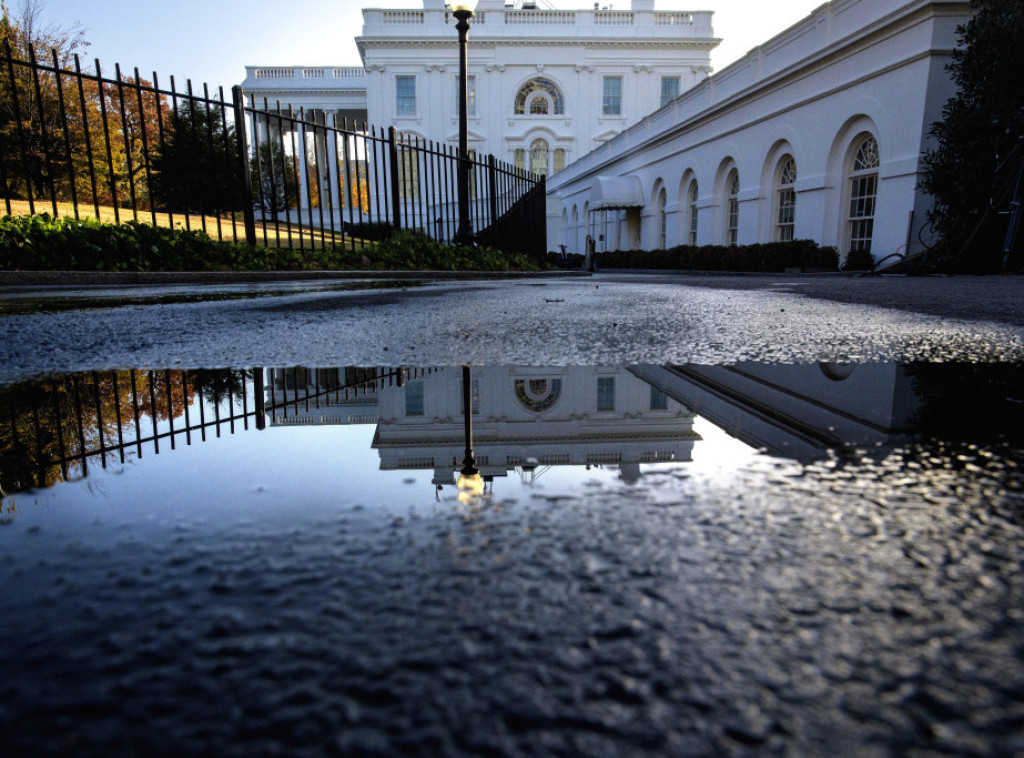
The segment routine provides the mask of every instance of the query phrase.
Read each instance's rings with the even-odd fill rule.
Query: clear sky
[[[86,61],[99,58],[106,71],[116,62],[129,72],[137,65],[145,78],[155,69],[164,84],[172,73],[182,85],[185,79],[228,87],[243,80],[245,65],[360,65],[360,59],[352,38],[360,32],[362,23],[361,8],[422,8],[420,0],[37,0],[44,4],[43,21],[65,26],[79,21],[92,45],[85,52]],[[715,34],[724,41],[712,54],[712,64],[717,71],[807,15],[825,0],[785,0],[776,3],[763,0],[657,0],[656,7],[661,10],[713,10]],[[554,0],[555,6],[568,9],[593,7],[589,0]],[[12,13],[17,13],[22,0],[5,0]],[[628,9],[630,0],[613,0],[614,8]]]

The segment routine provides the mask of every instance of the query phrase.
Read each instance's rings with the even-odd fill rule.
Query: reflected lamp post
[[[472,436],[472,387],[471,370],[469,366],[462,366],[463,405],[465,440],[465,451],[463,463],[457,482],[457,487],[460,492],[465,492],[471,495],[481,495],[484,490],[484,481],[477,467],[473,449]]]
[[[468,146],[468,103],[467,51],[469,24],[477,4],[477,0],[454,0],[452,7],[453,14],[457,20],[456,29],[459,35],[459,147],[457,181],[459,219],[454,241],[458,244],[472,244],[474,240],[470,211],[469,187],[470,183],[470,168]]]

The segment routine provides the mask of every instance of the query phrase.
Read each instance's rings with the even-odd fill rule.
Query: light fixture
[[[477,4],[477,0],[455,0],[451,5],[452,11],[456,13],[461,12],[467,12],[471,14],[475,11]]]

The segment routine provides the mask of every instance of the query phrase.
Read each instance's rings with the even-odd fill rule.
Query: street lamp
[[[454,241],[459,244],[472,244],[474,240],[469,203],[470,167],[468,145],[468,116],[467,103],[468,97],[467,52],[468,33],[470,26],[469,21],[473,16],[478,0],[454,0],[452,7],[453,14],[457,20],[456,29],[459,35],[459,148],[457,181],[458,179],[458,205],[459,219]]]

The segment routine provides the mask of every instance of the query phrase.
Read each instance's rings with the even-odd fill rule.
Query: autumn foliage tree
[[[159,147],[162,132],[161,123],[169,117],[169,106],[148,81],[137,76],[99,70],[97,62],[89,78],[74,76],[83,67],[78,56],[87,44],[79,28],[40,27],[40,4],[36,0],[26,0],[16,17],[0,1],[0,48],[6,60],[0,70],[0,149],[5,160],[0,167],[0,182],[6,197],[43,202],[76,202],[83,205],[128,207],[133,204],[142,211],[151,207],[150,157]]]

